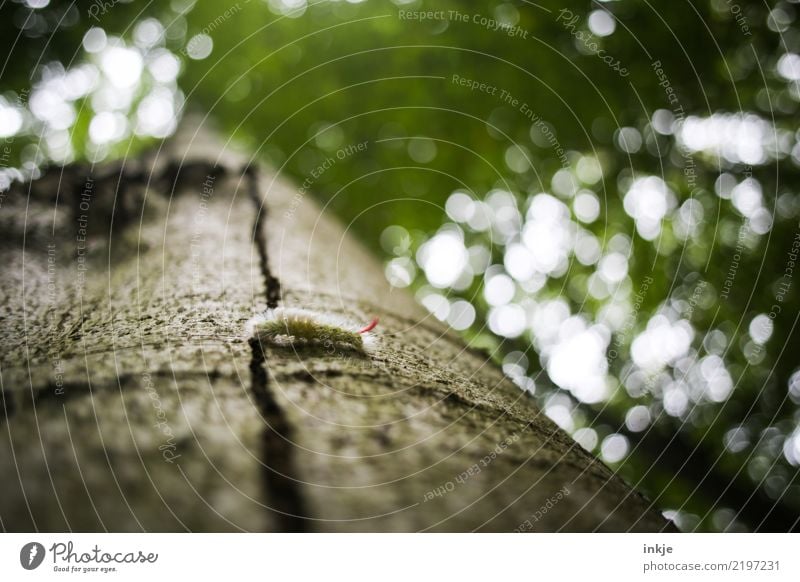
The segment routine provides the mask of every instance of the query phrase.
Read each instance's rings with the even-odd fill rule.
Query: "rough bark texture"
[[[185,133],[161,151],[126,165],[108,164],[90,171],[94,181],[87,186],[88,167],[68,166],[8,194],[0,211],[4,235],[0,300],[2,307],[2,403],[0,414],[0,525],[4,530],[219,531],[532,531],[659,530],[672,528],[651,505],[554,425],[481,353],[465,349],[463,342],[420,309],[406,293],[388,288],[377,260],[306,197],[205,134]],[[366,356],[331,346],[263,345],[244,336],[245,321],[268,306],[300,306],[362,323],[380,316],[375,349]]]

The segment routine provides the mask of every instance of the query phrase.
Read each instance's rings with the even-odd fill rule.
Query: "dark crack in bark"
[[[0,401],[2,404],[2,415],[0,415],[0,424],[12,418],[16,411],[16,405],[13,393],[5,390],[0,390]]]
[[[290,427],[286,416],[274,397],[269,386],[264,350],[259,340],[254,338],[250,342],[253,356],[250,364],[251,388],[259,411],[266,425],[261,437],[262,451],[262,475],[265,497],[275,515],[276,522],[281,532],[304,532],[306,527],[304,504],[298,481],[294,477],[296,473]]]
[[[286,415],[278,403],[270,387],[264,347],[257,338],[250,338],[252,354],[250,367],[252,391],[260,413],[266,425],[261,437],[264,496],[276,515],[276,520],[279,530],[286,532],[306,532],[306,525],[304,503],[295,465],[291,428]],[[269,264],[265,228],[266,210],[259,195],[257,168],[249,166],[243,170],[248,179],[248,194],[254,205],[256,216],[253,229],[254,240],[259,256],[261,271],[265,280],[267,307],[276,308],[280,299],[280,284],[278,279],[272,275]]]
[[[256,217],[253,229],[254,240],[259,256],[261,270],[265,280],[267,308],[276,308],[280,300],[281,290],[280,283],[270,270],[264,224],[268,212],[259,195],[258,180],[258,170],[252,166],[247,166],[244,171],[248,178],[248,194],[255,207]]]

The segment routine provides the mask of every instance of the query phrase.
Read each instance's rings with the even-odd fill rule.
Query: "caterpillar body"
[[[297,344],[318,345],[362,352],[367,352],[374,346],[375,338],[370,332],[378,325],[378,318],[374,318],[368,325],[360,328],[341,317],[301,308],[287,308],[279,307],[268,311],[262,315],[253,318],[247,323],[246,330],[248,336],[262,341],[279,345],[293,345]]]

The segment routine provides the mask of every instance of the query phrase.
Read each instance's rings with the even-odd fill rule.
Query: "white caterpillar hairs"
[[[308,309],[279,307],[268,311],[264,314],[250,319],[246,325],[247,336],[275,344],[312,344],[337,347],[366,353],[374,346],[375,340],[374,335],[370,333],[378,324],[378,318],[374,318],[368,325],[360,328],[344,318],[334,315],[316,312]]]

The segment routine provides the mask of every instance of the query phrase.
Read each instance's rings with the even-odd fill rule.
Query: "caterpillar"
[[[378,324],[378,317],[374,318],[370,323],[361,328],[341,317],[301,308],[285,308],[279,307],[268,311],[251,319],[246,326],[247,335],[272,344],[283,345],[307,344],[366,352],[374,345],[374,336],[370,333]]]

